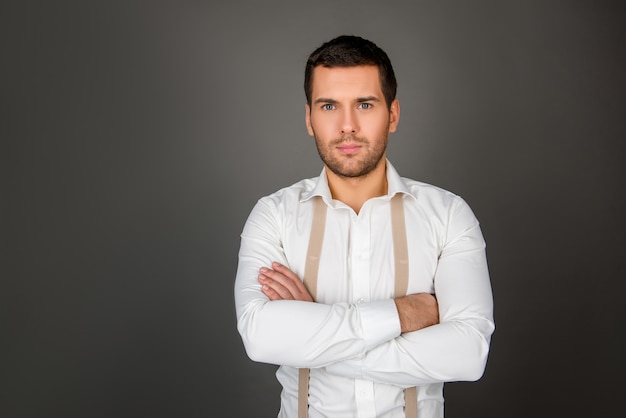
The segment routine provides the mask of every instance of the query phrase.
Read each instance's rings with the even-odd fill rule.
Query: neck
[[[361,208],[366,201],[372,198],[385,195],[387,192],[386,164],[384,158],[379,165],[371,172],[364,176],[351,178],[339,176],[326,168],[328,183],[333,199],[339,200],[349,206],[358,214]]]

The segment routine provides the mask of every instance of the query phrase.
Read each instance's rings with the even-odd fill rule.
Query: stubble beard
[[[324,149],[320,147],[320,143],[315,136],[318,153],[323,162],[335,175],[345,178],[356,178],[366,176],[376,168],[384,156],[388,141],[388,135],[385,133],[384,140],[376,141],[377,146],[373,148],[370,147],[370,141],[365,138],[360,138],[353,135],[348,135],[333,141]],[[338,155],[337,146],[344,142],[353,142],[364,146],[356,155]]]

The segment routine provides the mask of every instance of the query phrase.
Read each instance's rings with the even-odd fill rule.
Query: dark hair
[[[304,87],[307,103],[311,106],[312,82],[314,68],[321,65],[328,68],[337,67],[348,67],[366,65],[373,65],[378,67],[380,76],[381,88],[388,108],[396,97],[397,83],[391,62],[386,53],[374,43],[358,36],[342,35],[324,43],[313,52],[309,57],[306,64],[305,72]]]

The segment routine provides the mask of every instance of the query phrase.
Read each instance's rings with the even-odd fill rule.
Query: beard
[[[376,168],[381,161],[385,153],[388,141],[388,133],[384,133],[384,138],[374,141],[374,145],[366,138],[357,137],[353,135],[348,135],[332,141],[324,148],[315,135],[315,140],[318,153],[324,164],[335,174],[340,177],[349,178],[356,178],[366,176]],[[361,145],[362,147],[360,151],[354,155],[348,154],[340,154],[336,147],[344,142],[353,142]]]

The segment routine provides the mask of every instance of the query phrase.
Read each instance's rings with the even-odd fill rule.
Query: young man
[[[386,157],[388,135],[396,130],[400,115],[394,72],[386,53],[371,42],[355,36],[340,36],[320,46],[308,59],[305,72],[306,124],[309,134],[314,137],[324,167],[319,177],[306,179],[258,200],[242,231],[235,291],[238,328],[250,359],[280,366],[276,374],[282,386],[280,417],[404,417],[419,414],[420,418],[443,417],[443,381],[478,380],[484,372],[493,327],[492,296],[485,254],[485,245],[478,223],[470,208],[460,197],[430,185],[400,177]]]

